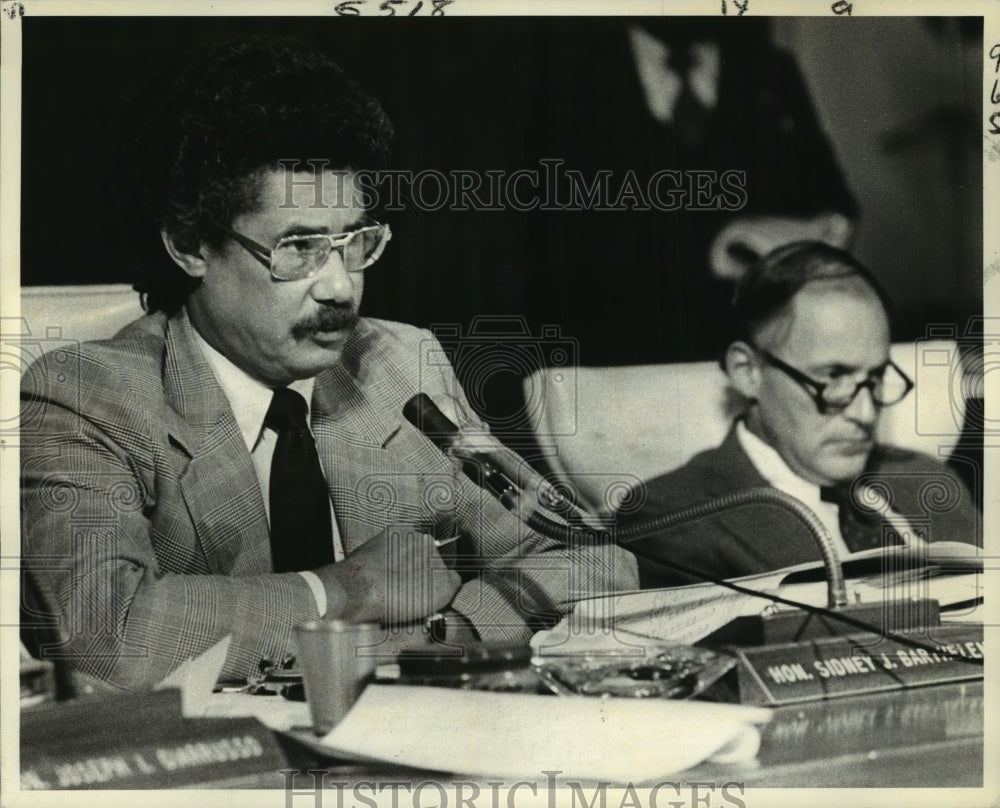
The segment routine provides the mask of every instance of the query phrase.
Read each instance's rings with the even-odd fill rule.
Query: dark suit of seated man
[[[931,456],[873,442],[882,408],[898,402],[911,391],[912,383],[891,361],[888,302],[875,277],[848,253],[816,242],[799,242],[774,251],[751,270],[737,288],[732,311],[735,337],[722,360],[731,387],[746,406],[720,447],[700,453],[679,469],[650,481],[633,493],[642,504],[619,520],[619,527],[751,487],[773,486],[801,500],[821,518],[842,554],[900,542],[914,532],[926,541],[979,542],[981,520],[968,491],[952,472]],[[643,587],[675,586],[699,580],[669,567],[672,562],[721,578],[758,573],[821,558],[818,548],[799,519],[777,506],[753,505],[731,510],[628,545],[638,556]]]
[[[465,477],[401,413],[406,401],[424,391],[455,421],[478,428],[443,352],[430,333],[402,324],[358,317],[366,272],[390,239],[388,227],[371,219],[357,172],[383,167],[391,129],[380,107],[321,52],[300,43],[252,41],[222,44],[194,58],[147,95],[150,106],[131,159],[136,170],[136,208],[166,249],[136,280],[149,312],[111,339],[45,356],[25,374],[23,386],[23,561],[34,587],[60,620],[61,641],[46,651],[98,679],[125,688],[151,687],[183,661],[232,635],[223,677],[250,677],[263,659],[280,660],[290,651],[293,626],[322,616],[411,627],[443,613],[447,640],[523,640],[570,609],[572,599],[591,591],[636,586],[634,559],[614,546],[570,547],[535,533]],[[386,650],[424,641],[424,631],[387,634]]]

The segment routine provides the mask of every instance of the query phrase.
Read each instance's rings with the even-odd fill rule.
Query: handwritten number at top
[[[380,0],[376,12],[378,16],[391,17],[399,15],[416,16],[426,7],[425,0],[400,0]],[[344,0],[334,7],[334,11],[341,16],[360,16],[366,13],[363,7],[368,6],[368,0]],[[430,16],[445,16],[445,8],[456,0],[431,0]],[[405,8],[413,2],[412,8]]]

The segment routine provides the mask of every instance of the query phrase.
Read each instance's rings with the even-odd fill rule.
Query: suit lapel
[[[403,473],[400,468],[398,436],[405,431],[401,419],[389,410],[377,408],[341,365],[323,372],[318,378],[313,395],[312,427],[330,491],[344,549],[348,554],[373,535],[389,525],[413,525],[420,520],[420,480],[411,473]]]
[[[708,480],[706,487],[712,497],[720,496],[731,493],[735,490],[741,490],[754,487],[769,486],[768,482],[763,478],[741,447],[734,427],[729,432],[723,442],[714,453],[712,460],[714,473]]]
[[[766,566],[783,566],[775,556],[775,552],[780,549],[780,541],[772,541],[760,513],[768,513],[757,506],[749,505],[723,511],[712,518],[712,528],[728,534],[728,541],[720,544],[748,554]],[[757,487],[770,487],[743,450],[738,439],[734,423],[726,438],[712,456],[712,474],[707,477],[706,491],[710,497],[714,498]]]
[[[180,480],[180,487],[200,544],[213,572],[234,575],[262,574],[272,571],[268,526],[259,484],[252,462],[226,397],[194,340],[193,328],[183,312],[168,321],[163,379],[166,398],[178,417],[166,426],[173,448],[190,458]]]
[[[311,424],[329,487],[345,551],[350,552],[389,525],[429,529],[431,511],[423,496],[433,481],[453,474],[448,461],[402,417],[402,403],[398,399],[404,386],[394,382],[394,370],[375,348],[380,333],[363,321],[346,348],[341,362],[321,373],[316,379],[311,412]]]
[[[789,532],[775,526],[801,525],[798,519],[781,511],[781,517],[772,522],[776,512],[769,506],[749,505],[721,512],[714,520],[715,526],[729,533],[734,546],[739,546],[759,559],[768,567],[776,569],[814,557],[817,551],[804,525]],[[741,446],[734,426],[718,449],[714,458],[714,472],[707,487],[712,498],[757,487],[774,488],[759,472]]]
[[[392,367],[380,367],[372,373],[372,348],[380,333],[363,322],[346,347],[342,361],[317,376],[311,408],[311,423],[345,551],[349,552],[388,525],[427,527],[431,511],[423,500],[428,484],[454,475],[449,462],[402,417]],[[188,459],[179,483],[200,544],[213,572],[232,574],[263,574],[271,571],[270,540],[263,499],[253,464],[227,400],[194,339],[192,327],[184,312],[168,321],[164,373],[164,392],[176,416],[166,427],[172,447]]]

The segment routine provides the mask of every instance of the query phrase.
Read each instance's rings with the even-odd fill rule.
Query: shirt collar
[[[258,441],[263,427],[263,423],[273,395],[273,390],[249,375],[209,344],[196,329],[192,329],[196,342],[201,349],[228,401],[248,450],[252,452]],[[303,396],[307,404],[307,419],[310,411],[315,377],[291,382],[288,387]]]
[[[851,550],[844,542],[839,522],[839,505],[822,500],[820,486],[804,479],[791,470],[785,461],[775,449],[749,430],[741,418],[736,425],[736,434],[741,446],[758,472],[775,488],[794,497],[811,509],[824,525],[833,540],[838,552],[842,556],[850,554]]]
[[[793,471],[775,449],[749,430],[742,419],[736,423],[737,438],[741,446],[758,472],[773,486],[802,500],[819,501],[821,487],[802,478]]]

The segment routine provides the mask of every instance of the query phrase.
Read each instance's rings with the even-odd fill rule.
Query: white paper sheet
[[[187,718],[212,717],[254,717],[269,728],[281,731],[308,727],[312,724],[306,702],[288,700],[276,694],[266,695],[251,695],[244,693],[213,693],[214,688],[225,661],[231,638],[227,636],[199,656],[187,660],[160,683],[156,689],[171,687],[180,689],[182,696],[182,715]]]
[[[371,685],[339,726],[312,744],[335,756],[374,760],[438,771],[477,775],[539,778],[542,771],[556,771],[565,777],[639,783],[675,774],[717,755],[728,760],[753,760],[761,738],[755,724],[769,720],[769,710],[734,705],[648,699],[613,699],[528,695],[395,685]]]
[[[551,629],[536,634],[532,641],[532,648],[541,656],[573,654],[582,652],[605,653],[612,651],[634,656],[634,638],[638,636],[691,645],[738,616],[757,614],[769,604],[768,600],[731,591],[714,584],[706,583],[677,588],[636,591],[578,602],[572,613]],[[763,592],[777,593],[785,571],[741,580],[742,584]]]
[[[639,590],[580,601],[571,613],[553,628],[536,634],[532,641],[535,653],[542,656],[588,653],[617,653],[629,656],[642,656],[642,637],[683,644],[693,644],[737,617],[758,614],[771,603],[766,598],[737,593],[710,582],[676,588]],[[846,581],[849,603],[877,603],[887,599],[929,598],[938,600],[942,608],[983,596],[981,574],[972,569],[963,573],[921,578],[919,570],[902,571],[884,576],[877,574]],[[734,580],[747,588],[815,606],[826,606],[829,600],[826,581],[789,584],[783,583],[791,573],[821,567],[821,561]],[[978,549],[969,545],[950,543],[930,544],[930,559],[945,563],[974,562],[978,559]],[[853,554],[847,560],[880,558],[885,552],[880,549]]]
[[[206,715],[215,685],[223,667],[231,640],[231,636],[227,635],[213,646],[198,656],[186,660],[157,685],[155,689],[176,688],[182,692],[182,710],[184,717],[200,717]]]

